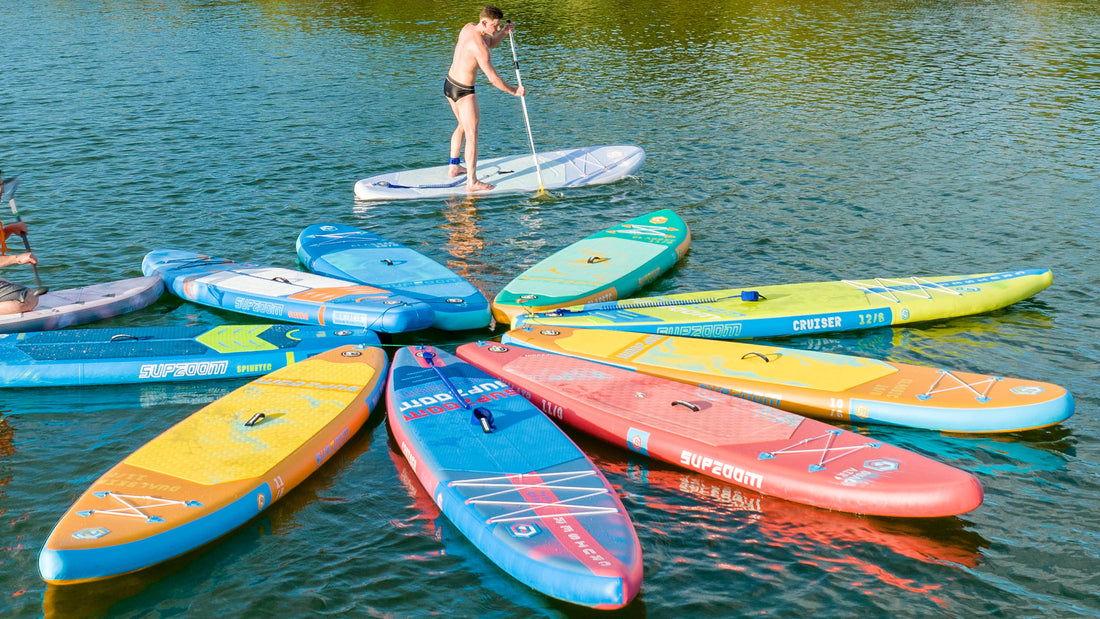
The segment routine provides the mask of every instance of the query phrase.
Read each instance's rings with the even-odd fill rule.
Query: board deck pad
[[[606,301],[627,297],[670,270],[687,253],[691,239],[690,230],[682,218],[673,210],[661,209],[632,219],[593,234],[554,253],[527,269],[506,285],[493,301],[493,315],[500,323],[510,323],[518,315],[589,302]]]
[[[159,276],[131,278],[71,289],[53,290],[41,296],[35,309],[29,312],[0,315],[0,333],[10,333],[54,330],[105,319],[144,308],[156,301],[164,291],[164,285]]]
[[[534,193],[540,189],[538,174],[542,175],[543,189],[548,190],[616,182],[636,172],[644,163],[645,153],[640,147],[627,145],[608,145],[558,150],[538,153],[539,170],[536,174],[535,159],[531,153],[479,159],[477,167],[478,180],[494,185],[492,190],[467,193],[465,175],[454,177],[448,176],[449,166],[445,165],[387,173],[359,180],[354,184],[354,193],[357,200],[399,200],[465,196],[481,196],[517,193]]]
[[[982,487],[974,475],[903,449],[788,412],[702,388],[590,361],[517,346],[482,342],[459,345],[457,356],[509,384],[547,414],[572,427],[619,446],[759,492],[823,508],[863,514],[900,517],[938,517],[956,515],[973,510],[982,503]]]
[[[368,329],[279,324],[168,327],[125,327],[0,334],[0,387],[35,387],[188,381],[258,376],[344,344],[379,345],[378,335]]]
[[[1054,384],[1032,380],[985,375],[822,352],[777,347],[753,342],[736,342],[596,329],[524,326],[505,333],[502,342],[590,360],[683,382],[788,410],[795,413],[832,421],[878,423],[962,433],[1021,431],[1060,423],[1072,415],[1075,401],[1066,389]]]
[[[1027,298],[1048,287],[1053,282],[1050,270],[1031,269],[1006,272],[953,276],[885,278],[765,286],[686,293],[571,306],[538,314],[518,316],[514,324],[610,329],[715,339],[740,339],[862,329],[952,318],[995,310]]]
[[[449,331],[484,328],[488,326],[491,318],[488,300],[474,285],[447,267],[408,247],[371,232],[340,224],[325,223],[311,225],[301,232],[296,242],[297,252],[300,262],[313,273],[386,289],[428,304],[436,314],[433,327]]]
[[[181,555],[225,535],[271,505],[315,471],[361,427],[381,395],[388,361],[382,348],[352,345],[330,350],[257,379],[192,414],[131,454],[92,484],[55,526],[39,556],[40,575],[49,583],[70,584],[99,580],[143,569]]]
[[[399,333],[427,328],[434,322],[434,313],[426,304],[385,289],[285,268],[268,267],[185,251],[164,249],[151,252],[145,256],[142,265],[143,273],[160,275],[169,289],[182,298],[208,306],[264,318],[311,325],[360,327],[386,333]]]
[[[421,483],[448,519],[487,557],[520,582],[551,597],[595,608],[619,608],[629,603],[640,587],[642,575],[641,549],[629,517],[611,486],[579,448],[542,414],[507,385],[448,354],[430,346],[400,348],[394,357],[387,393],[388,420],[393,437]],[[486,432],[479,415],[492,431]]]

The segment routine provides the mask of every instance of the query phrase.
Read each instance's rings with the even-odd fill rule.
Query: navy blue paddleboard
[[[222,378],[259,376],[344,344],[379,345],[378,335],[368,329],[266,324],[262,325],[227,325],[212,327],[127,327],[0,334],[0,387],[33,387],[187,381]]]

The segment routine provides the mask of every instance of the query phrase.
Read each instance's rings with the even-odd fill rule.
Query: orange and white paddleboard
[[[226,534],[256,516],[315,471],[357,432],[380,397],[389,362],[382,348],[354,345],[340,347],[288,366],[253,381],[192,414],[124,459],[92,484],[55,526],[41,553],[38,566],[44,581],[57,584],[70,584],[103,579],[143,569],[191,551]]]

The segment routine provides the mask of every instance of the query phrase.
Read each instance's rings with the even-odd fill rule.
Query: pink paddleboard
[[[537,351],[518,346],[483,342],[466,344],[457,348],[457,356],[510,384],[553,419],[613,444],[769,495],[823,508],[862,514],[901,517],[936,517],[956,515],[976,509],[984,498],[981,484],[972,474],[918,454],[825,423],[713,391],[594,362]]]

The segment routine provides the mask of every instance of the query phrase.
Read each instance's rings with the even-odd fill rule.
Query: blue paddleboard
[[[428,346],[399,348],[394,359],[386,391],[389,428],[418,479],[446,517],[487,557],[522,583],[552,597],[585,606],[608,609],[626,606],[639,590],[642,578],[642,554],[634,528],[614,490],[596,467],[554,423],[509,386],[449,354]]]
[[[125,327],[0,334],[0,387],[33,387],[190,381],[209,379],[259,376],[344,344],[380,345],[376,334],[368,329],[261,324],[181,327]]]
[[[148,275],[156,274],[162,277],[167,288],[184,299],[221,309],[267,318],[312,325],[360,327],[387,333],[398,333],[428,328],[434,321],[434,314],[427,304],[384,289],[284,268],[268,267],[185,251],[161,249],[146,254],[142,264],[142,271]]]
[[[451,331],[482,328],[490,325],[489,301],[475,286],[445,266],[410,248],[375,234],[346,225],[325,223],[312,225],[303,230],[296,242],[299,260],[313,273],[392,290],[404,296],[427,303],[435,313],[434,328]]]

